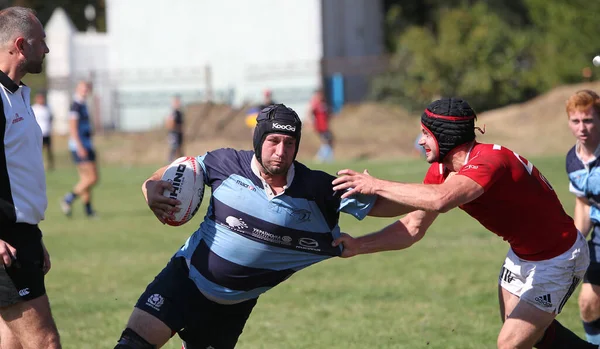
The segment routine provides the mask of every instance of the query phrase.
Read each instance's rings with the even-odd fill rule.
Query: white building
[[[58,120],[62,119],[58,106],[64,109],[64,99],[70,97],[70,89],[79,78],[93,79],[96,92],[100,99],[100,113],[105,124],[124,130],[144,130],[161,124],[169,109],[169,99],[174,94],[181,94],[184,104],[210,99],[240,105],[246,101],[260,102],[263,89],[270,89],[276,101],[288,104],[304,117],[311,92],[322,85],[329,90],[329,77],[338,72],[345,76],[344,94],[346,100],[358,100],[365,96],[367,83],[365,67],[378,67],[383,50],[383,10],[381,0],[106,0],[107,34],[76,33],[62,10],[57,10],[45,27],[51,52],[47,57],[47,71],[52,91],[48,97]],[[59,121],[57,131],[63,131]]]

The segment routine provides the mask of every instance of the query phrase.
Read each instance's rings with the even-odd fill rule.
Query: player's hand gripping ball
[[[177,159],[168,166],[161,179],[170,182],[175,190],[171,191],[166,189],[163,195],[173,199],[179,200],[181,203],[179,212],[173,212],[174,219],[165,218],[165,223],[172,226],[179,226],[187,222],[194,216],[201,205],[204,193],[204,178],[202,168],[194,157],[182,157]]]

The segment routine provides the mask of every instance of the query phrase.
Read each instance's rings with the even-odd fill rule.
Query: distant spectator
[[[52,130],[52,125],[53,117],[49,108],[46,103],[46,97],[44,93],[38,92],[35,96],[35,102],[32,106],[32,109],[42,132],[42,141],[43,147],[46,151],[47,163],[47,170],[54,170],[54,158],[53,154],[51,138]]]
[[[315,92],[310,102],[309,111],[309,123],[312,122],[314,128],[320,137],[321,145],[316,155],[316,160],[320,162],[330,162],[334,160],[333,149],[333,143],[334,139],[329,124],[331,112],[322,89],[315,90]]]
[[[183,155],[183,144],[184,122],[184,115],[181,104],[181,100],[179,95],[175,95],[172,100],[172,110],[166,121],[166,127],[169,133],[168,138],[170,149],[168,161],[170,163]]]
[[[272,96],[273,95],[271,90],[267,89],[264,92],[263,97],[263,101],[259,106],[259,111],[270,105],[277,104],[273,99]]]
[[[73,188],[71,192],[67,193],[61,201],[61,207],[64,214],[70,217],[72,212],[72,203],[77,197],[81,197],[84,204],[85,213],[88,218],[96,218],[96,212],[92,209],[91,196],[92,189],[96,184],[98,180],[98,171],[96,163],[96,154],[92,139],[93,131],[92,122],[92,118],[89,113],[86,101],[89,91],[89,84],[85,81],[80,81],[77,85],[70,111],[69,130],[70,134],[69,143],[69,147],[79,175],[79,181]]]

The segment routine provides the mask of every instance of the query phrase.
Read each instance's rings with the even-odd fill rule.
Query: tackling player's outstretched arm
[[[438,215],[437,212],[419,210],[411,212],[401,219],[389,225],[377,232],[356,238],[351,237],[350,235],[344,234],[333,242],[334,247],[342,244],[344,248],[341,257],[348,258],[356,255],[403,249],[410,247],[421,239]]]
[[[574,221],[577,228],[583,235],[587,237],[592,227],[592,223],[590,217],[590,213],[591,207],[589,202],[587,198],[583,197],[576,197],[574,213]]]
[[[483,187],[469,177],[461,175],[454,175],[450,177],[442,184],[424,184],[402,183],[377,179],[365,173],[360,173],[350,170],[343,170],[337,173],[342,176],[333,180],[334,190],[347,190],[342,196],[343,198],[360,193],[370,195],[374,194],[396,203],[402,205],[425,211],[446,212],[453,208],[474,200],[485,192]]]

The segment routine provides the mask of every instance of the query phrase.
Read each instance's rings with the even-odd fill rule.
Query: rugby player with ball
[[[385,200],[375,200],[375,196],[359,195],[341,199],[341,192],[334,192],[331,183],[335,177],[321,171],[312,170],[295,160],[301,137],[301,122],[296,112],[281,103],[263,108],[258,115],[253,138],[254,151],[240,151],[232,149],[218,149],[197,157],[180,158],[169,166],[158,169],[143,185],[143,192],[149,207],[162,223],[177,225],[188,222],[202,201],[204,186],[211,187],[211,196],[205,216],[200,226],[177,252],[140,297],[115,349],[140,349],[161,348],[176,332],[183,339],[185,349],[234,348],[248,318],[260,295],[289,278],[298,270],[342,254],[342,248],[332,246],[333,240],[341,235],[338,222],[340,210],[362,220],[366,215],[393,216],[399,213],[388,208]]]

